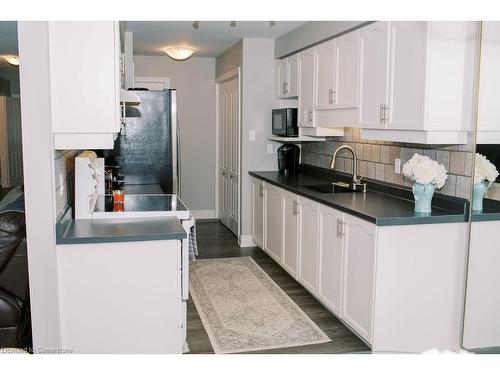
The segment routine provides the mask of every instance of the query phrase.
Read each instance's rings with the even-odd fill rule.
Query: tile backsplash
[[[329,169],[334,151],[339,147],[346,144],[352,147],[356,152],[358,159],[358,175],[399,185],[410,186],[414,183],[401,174],[394,173],[395,159],[401,159],[401,167],[416,153],[426,155],[444,165],[448,172],[447,182],[440,192],[444,194],[464,198],[469,198],[471,181],[472,163],[472,145],[428,145],[365,140],[360,139],[360,129],[354,128],[345,128],[344,137],[329,137],[326,141],[302,144],[302,163]],[[347,151],[341,151],[336,159],[335,170],[352,174],[352,155]]]

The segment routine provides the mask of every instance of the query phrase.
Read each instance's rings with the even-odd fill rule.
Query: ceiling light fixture
[[[183,61],[189,59],[195,52],[196,54],[196,50],[190,47],[183,47],[177,46],[175,47],[168,47],[164,49],[164,52],[171,58],[178,61]]]
[[[15,66],[19,66],[19,57],[17,56],[4,56],[3,58],[10,64]]]
[[[199,21],[195,21],[192,23],[192,27],[197,30],[198,28],[199,30]]]
[[[269,26],[272,27],[276,25],[276,22],[274,21],[269,21]]]
[[[231,21],[230,24],[231,27],[236,27],[236,21]]]

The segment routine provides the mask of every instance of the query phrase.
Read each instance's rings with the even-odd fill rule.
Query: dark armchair
[[[25,217],[23,213],[19,212],[4,212],[0,214],[0,347],[16,347],[29,348],[31,345],[31,330],[29,304],[27,252],[26,242]]]

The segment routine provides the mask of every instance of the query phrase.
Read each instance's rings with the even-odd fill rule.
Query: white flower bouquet
[[[476,153],[475,159],[474,184],[480,183],[486,180],[490,182],[494,182],[499,174],[495,166],[484,156],[478,153]]]
[[[448,177],[445,167],[427,156],[420,155],[415,153],[409,161],[404,164],[403,169],[403,175],[416,182],[417,183],[424,185],[431,183],[433,184],[435,188],[440,189],[444,186]]]

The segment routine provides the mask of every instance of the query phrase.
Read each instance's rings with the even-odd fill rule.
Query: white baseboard
[[[253,240],[253,239],[252,235],[241,235],[238,240],[239,246],[242,247],[255,247],[257,246]]]
[[[216,218],[214,210],[191,210],[190,212],[195,219],[214,219]]]

